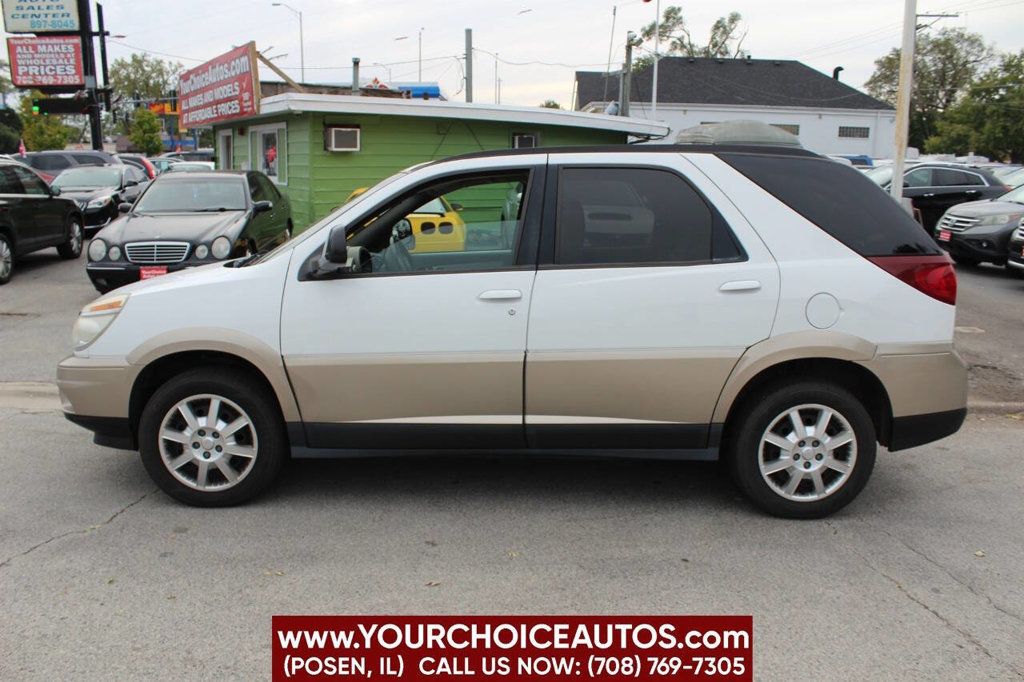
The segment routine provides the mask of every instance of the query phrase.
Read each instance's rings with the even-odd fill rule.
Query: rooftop
[[[295,93],[285,93],[261,99],[261,117],[290,113],[308,112],[359,115],[357,114],[426,117],[572,127],[613,131],[641,137],[663,138],[670,131],[667,125],[649,120],[573,111],[480,103],[466,103],[446,101]]]
[[[796,60],[736,59],[664,57],[659,61],[658,90],[658,104],[699,104],[891,110],[891,106]],[[590,104],[617,101],[619,97],[619,73],[576,71],[578,109]],[[633,74],[630,102],[650,102],[653,67],[648,67]]]

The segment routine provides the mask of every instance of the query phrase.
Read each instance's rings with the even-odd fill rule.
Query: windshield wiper
[[[195,212],[218,212],[235,211],[244,210],[239,208],[219,207],[214,208],[207,208],[195,209]]]

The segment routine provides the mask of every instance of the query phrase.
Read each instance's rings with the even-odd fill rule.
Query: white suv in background
[[[892,451],[920,445],[956,432],[966,415],[966,367],[953,349],[956,283],[952,266],[924,230],[860,172],[808,152],[760,147],[649,146],[484,152],[418,166],[386,179],[269,255],[202,267],[127,286],[87,306],[75,326],[76,351],[57,368],[67,418],[92,430],[99,444],[140,450],[143,463],[160,488],[185,503],[207,506],[238,504],[268,487],[288,457],[324,457],[448,450],[491,451],[726,459],[739,487],[763,510],[786,517],[819,517],[845,506],[861,491],[871,474],[878,442]],[[410,226],[420,206],[441,196],[456,207],[467,237],[454,240],[451,219]],[[509,191],[523,192],[516,216],[505,215]]]

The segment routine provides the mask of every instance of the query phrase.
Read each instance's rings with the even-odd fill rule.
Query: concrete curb
[[[968,414],[975,414],[989,415],[996,414],[1009,414],[1024,413],[1024,402],[1020,401],[1012,401],[1004,402],[998,401],[976,400],[968,398]]]

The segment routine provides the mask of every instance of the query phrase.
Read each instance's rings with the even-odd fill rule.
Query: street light
[[[282,2],[273,2],[272,5],[276,7],[284,7],[290,11],[298,17],[300,33],[300,58],[301,80],[305,84],[304,57],[304,45],[302,12]]]
[[[425,28],[421,27],[418,32],[418,82],[422,82],[422,35]],[[410,36],[405,35],[394,38],[395,41],[407,40]]]

